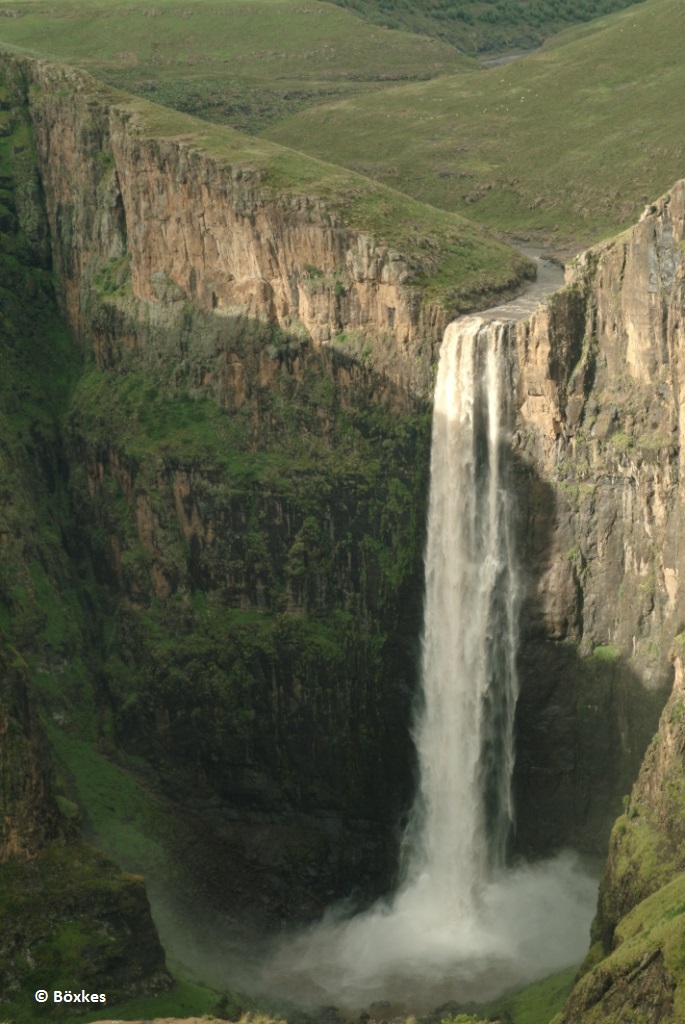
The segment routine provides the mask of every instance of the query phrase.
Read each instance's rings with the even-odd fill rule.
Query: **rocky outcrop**
[[[519,843],[529,850],[566,841],[599,853],[623,794],[629,790],[674,676],[667,652],[683,624],[681,459],[682,327],[684,267],[683,252],[685,186],[682,182],[649,209],[634,229],[583,254],[569,270],[567,286],[514,331],[518,365],[518,412],[515,459],[520,521],[520,543],[526,568],[518,741]]]
[[[684,635],[679,635],[671,649],[676,671],[673,691],[662,714],[656,734],[649,747],[633,790],[612,830],[606,867],[601,881],[597,916],[593,925],[593,944],[579,979],[555,1024],[624,1019],[628,1008],[649,1022],[682,1021],[682,1004],[685,985],[682,957],[682,916],[685,909],[685,704]]]

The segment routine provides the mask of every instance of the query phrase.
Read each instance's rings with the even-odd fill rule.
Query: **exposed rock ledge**
[[[90,291],[99,274],[129,272],[131,297],[151,304],[181,306],[186,299],[221,316],[259,318],[320,345],[333,344],[355,358],[361,356],[389,378],[426,396],[430,391],[432,365],[446,324],[453,315],[516,286],[533,271],[529,260],[452,215],[426,219],[425,207],[337,170],[326,200],[305,183],[280,185],[260,158],[261,150],[287,152],[266,143],[260,146],[226,129],[209,144],[197,134],[213,127],[108,90],[81,72],[39,61],[0,55],[0,60],[22,69],[51,230],[55,264],[70,324],[79,338],[91,337],[98,347],[98,325],[93,322]],[[417,222],[408,232],[411,253],[380,240],[380,234],[351,226],[344,207],[359,201],[371,204],[400,204],[395,220],[411,215]],[[490,252],[502,267],[487,282],[467,281],[470,272],[465,269],[463,294],[452,287],[449,300],[431,281],[461,249],[465,254]],[[293,155],[304,162],[303,172],[330,175],[332,169]]]

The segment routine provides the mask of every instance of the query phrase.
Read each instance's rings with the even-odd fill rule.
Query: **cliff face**
[[[165,969],[164,955],[153,923],[142,877],[124,874],[110,860],[77,840],[75,829],[63,817],[55,797],[49,745],[30,691],[28,667],[14,651],[0,648],[0,974],[3,980],[0,1005],[24,1012],[31,1010],[31,993],[38,988],[68,987],[106,992],[110,1004],[144,993],[149,994],[169,988],[171,980]]]
[[[26,667],[15,652],[0,650],[0,805],[2,812],[0,823],[0,864],[12,859],[26,860],[33,858],[46,843],[59,837],[62,830],[62,822],[51,786],[48,767],[50,758],[48,743],[29,695],[26,678]]]
[[[162,126],[153,134],[130,106],[118,105],[94,83],[78,73],[39,63],[24,65],[31,84],[28,99],[53,242],[54,257],[65,299],[67,318],[78,337],[91,337],[101,365],[111,361],[110,344],[114,341],[135,345],[134,333],[113,338],[93,319],[90,289],[106,264],[125,259],[128,265],[131,296],[157,310],[162,304],[192,302],[195,308],[214,312],[215,317],[254,318],[319,344],[333,344],[355,357],[361,355],[388,378],[428,395],[431,363],[449,314],[437,304],[426,303],[410,282],[422,268],[367,233],[347,228],[331,203],[276,187],[248,154],[232,166],[195,145],[195,133]]]
[[[588,646],[611,643],[627,654],[646,684],[654,687],[672,675],[668,662],[668,644],[656,644],[656,637],[673,635],[683,615],[683,594],[679,592],[677,538],[683,527],[679,512],[682,366],[683,249],[685,186],[682,182],[646,212],[633,230],[581,256],[571,271],[569,288],[555,297],[547,308],[522,328],[519,341],[521,373],[521,430],[535,430],[534,458],[539,474],[552,481],[561,508],[565,491],[578,521],[574,532],[556,540],[573,550],[563,566],[561,551],[554,551],[548,572],[555,580],[554,588],[541,581],[540,589],[564,591],[564,582],[578,577],[583,594],[567,617]],[[566,627],[551,611],[546,613],[549,632],[562,636]]]
[[[623,1020],[631,1010],[637,1019],[658,1022],[682,1021],[685,1010],[685,979],[683,975],[682,944],[685,880],[683,845],[685,838],[685,724],[683,639],[680,634],[672,649],[676,675],[673,692],[662,714],[657,732],[649,747],[633,790],[612,830],[606,867],[601,883],[597,916],[593,925],[593,944],[580,976],[564,1008],[553,1024]]]
[[[115,864],[78,840],[77,809],[58,789],[45,719],[61,713],[49,694],[61,694],[58,703],[71,702],[85,730],[93,709],[93,690],[85,684],[86,616],[78,601],[76,575],[67,553],[69,528],[64,512],[65,484],[59,417],[76,370],[73,346],[57,313],[51,281],[49,236],[31,144],[31,136],[16,76],[0,78],[0,527],[0,978],[0,1014],[28,1020],[35,1016],[35,989],[69,986],[107,992],[111,1000],[167,988],[170,982],[141,877],[123,874]]]
[[[527,565],[521,657],[517,784],[520,795],[519,843],[533,849],[571,837],[574,844],[600,853],[621,792],[629,791],[674,674],[667,652],[683,621],[682,556],[681,435],[684,183],[648,209],[635,229],[584,254],[569,271],[567,287],[515,330],[519,370],[516,451],[523,564]]]
[[[144,763],[154,785],[201,819],[205,865],[230,862],[236,881],[220,909],[256,912],[254,893],[262,890],[266,916],[311,915],[337,893],[377,890],[393,871],[393,831],[411,792],[412,755],[408,733],[419,628],[429,415],[423,399],[405,389],[411,375],[418,391],[426,388],[432,365],[416,353],[437,343],[445,313],[426,305],[404,281],[409,270],[396,253],[341,225],[321,204],[274,190],[256,167],[234,169],[192,149],[192,139],[146,138],[131,112],[106,101],[69,72],[21,62],[12,66],[30,116],[61,302],[87,360],[61,415],[63,472],[71,558],[81,578],[73,583],[87,621],[89,662],[81,685],[99,720],[87,726]],[[54,719],[73,735],[82,714],[76,693],[58,683],[46,696]],[[381,372],[392,354],[392,375]]]

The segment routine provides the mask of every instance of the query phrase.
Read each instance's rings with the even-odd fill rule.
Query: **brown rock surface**
[[[364,352],[376,369],[426,395],[431,389],[431,368],[449,314],[438,304],[424,301],[419,289],[409,284],[417,272],[400,253],[365,232],[345,227],[340,216],[319,199],[270,187],[262,171],[243,158],[233,165],[198,148],[193,133],[152,137],[134,112],[80,72],[35,61],[24,64],[32,85],[29,102],[53,243],[53,251],[69,321],[80,338],[90,334],[101,364],[110,363],[112,339],[92,317],[91,286],[103,267],[128,258],[131,296],[148,306],[181,306],[185,300],[220,316],[257,318],[311,338],[315,345],[333,345],[358,358]],[[119,332],[116,344],[139,345],[135,327],[123,338]],[[517,271],[512,271],[511,285],[517,285]]]
[[[518,364],[518,411],[515,461],[525,582],[517,786],[520,796],[519,842],[530,850],[566,841],[600,851],[621,794],[629,789],[674,676],[668,653],[671,640],[685,622],[682,554],[683,516],[681,456],[683,373],[685,182],[652,205],[634,229],[581,255],[568,273],[568,285],[513,331]]]

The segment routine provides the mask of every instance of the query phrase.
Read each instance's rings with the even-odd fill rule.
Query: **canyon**
[[[7,383],[3,392],[1,568],[3,806],[12,808],[0,834],[3,870],[23,864],[49,881],[51,859],[68,849],[78,870],[79,828],[127,871],[143,872],[164,947],[180,959],[188,953],[178,935],[187,929],[201,961],[226,921],[246,920],[258,931],[313,918],[338,897],[364,904],[392,887],[416,774],[410,730],[418,669],[433,376],[444,328],[455,316],[522,288],[532,269],[525,257],[507,256],[494,287],[436,285],[446,258],[427,227],[409,253],[348,217],[336,201],[269,176],[251,150],[230,159],[189,124],[170,125],[166,114],[102,87],[78,71],[2,53],[2,250],[8,255],[2,307]],[[681,436],[685,183],[650,205],[635,228],[584,253],[568,267],[567,284],[531,316],[508,327],[514,362],[513,520],[523,579],[514,782],[516,825],[511,854],[536,858],[569,846],[595,859],[609,853],[591,957],[564,1019],[603,1020],[620,1005],[660,1007],[658,1020],[679,1019],[678,970],[667,940],[645,950],[633,914],[678,912],[683,615]],[[146,949],[128,950],[140,993],[169,984],[139,879],[124,874],[114,888],[130,886]],[[117,831],[107,807],[110,782],[131,784],[132,833]],[[17,987],[34,977],[10,949]],[[115,865],[103,857],[92,872],[119,879]],[[91,784],[95,768],[108,774],[99,792]],[[27,780],[18,795],[7,778]],[[130,929],[122,908],[115,927]]]

